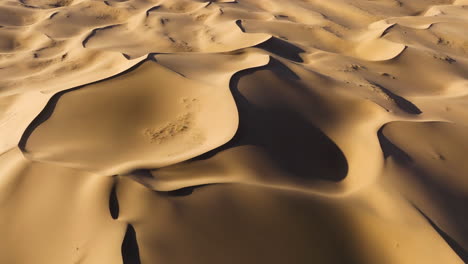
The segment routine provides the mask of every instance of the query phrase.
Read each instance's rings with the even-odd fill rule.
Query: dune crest
[[[235,104],[227,87],[215,87],[192,81],[180,74],[163,67],[153,60],[146,60],[129,72],[106,81],[92,84],[56,94],[49,102],[44,110],[29,127],[20,145],[28,158],[39,161],[52,162],[105,175],[119,174],[142,168],[156,168],[165,166],[194,157],[223,144],[231,139],[237,128],[238,119]],[[106,96],[109,92],[116,93],[114,97]],[[78,144],[69,144],[75,140]],[[122,144],[115,145],[116,140]],[[133,123],[128,123],[129,117]],[[96,152],[100,158],[96,159]]]

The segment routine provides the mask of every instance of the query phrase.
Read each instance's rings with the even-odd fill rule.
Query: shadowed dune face
[[[360,263],[462,263],[468,261],[467,197],[468,111],[468,0],[332,0],[324,1],[236,0],[6,0],[0,2],[0,235],[0,263],[28,264],[97,263],[127,264],[156,263],[279,263]]]
[[[296,80],[300,78],[278,60],[272,60],[267,66],[257,69],[244,71],[237,74],[231,79],[231,88],[237,103],[239,114],[241,118],[237,134],[232,145],[252,145],[262,147],[275,164],[286,172],[305,179],[310,178],[316,178],[334,181],[342,180],[347,174],[347,162],[341,150],[315,125],[294,106],[294,99],[305,95],[300,88],[301,84]],[[319,107],[314,111],[321,111]]]
[[[131,177],[149,187],[159,191],[169,191],[190,186],[228,182],[240,182],[264,185],[274,184],[301,189],[303,184],[312,185],[323,182],[338,182],[346,177],[348,170],[348,163],[342,151],[317,125],[309,113],[301,112],[303,103],[320,100],[320,96],[306,89],[310,88],[300,83],[300,77],[278,60],[271,58],[266,66],[237,72],[230,80],[230,86],[239,114],[239,123],[236,134],[229,142],[204,154],[184,162],[155,170],[145,174],[131,173]],[[321,108],[320,105],[310,106],[309,111],[326,113],[326,109]]]

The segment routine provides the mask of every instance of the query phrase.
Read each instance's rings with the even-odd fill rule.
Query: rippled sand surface
[[[0,10],[0,264],[151,264],[219,264],[396,263],[468,263],[468,16],[468,0],[218,0],[2,0]]]

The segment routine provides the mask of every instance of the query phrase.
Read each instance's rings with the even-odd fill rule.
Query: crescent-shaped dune
[[[216,0],[4,0],[0,2],[0,253],[0,264],[151,264],[212,264],[286,264],[361,264],[468,263],[468,70],[468,0]]]

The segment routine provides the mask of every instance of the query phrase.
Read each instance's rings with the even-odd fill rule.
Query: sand
[[[56,264],[227,263],[309,264],[314,263],[409,263],[468,263],[468,62],[468,0],[289,0],[238,0],[234,1],[170,0],[5,0],[0,3],[0,235],[0,264]]]

